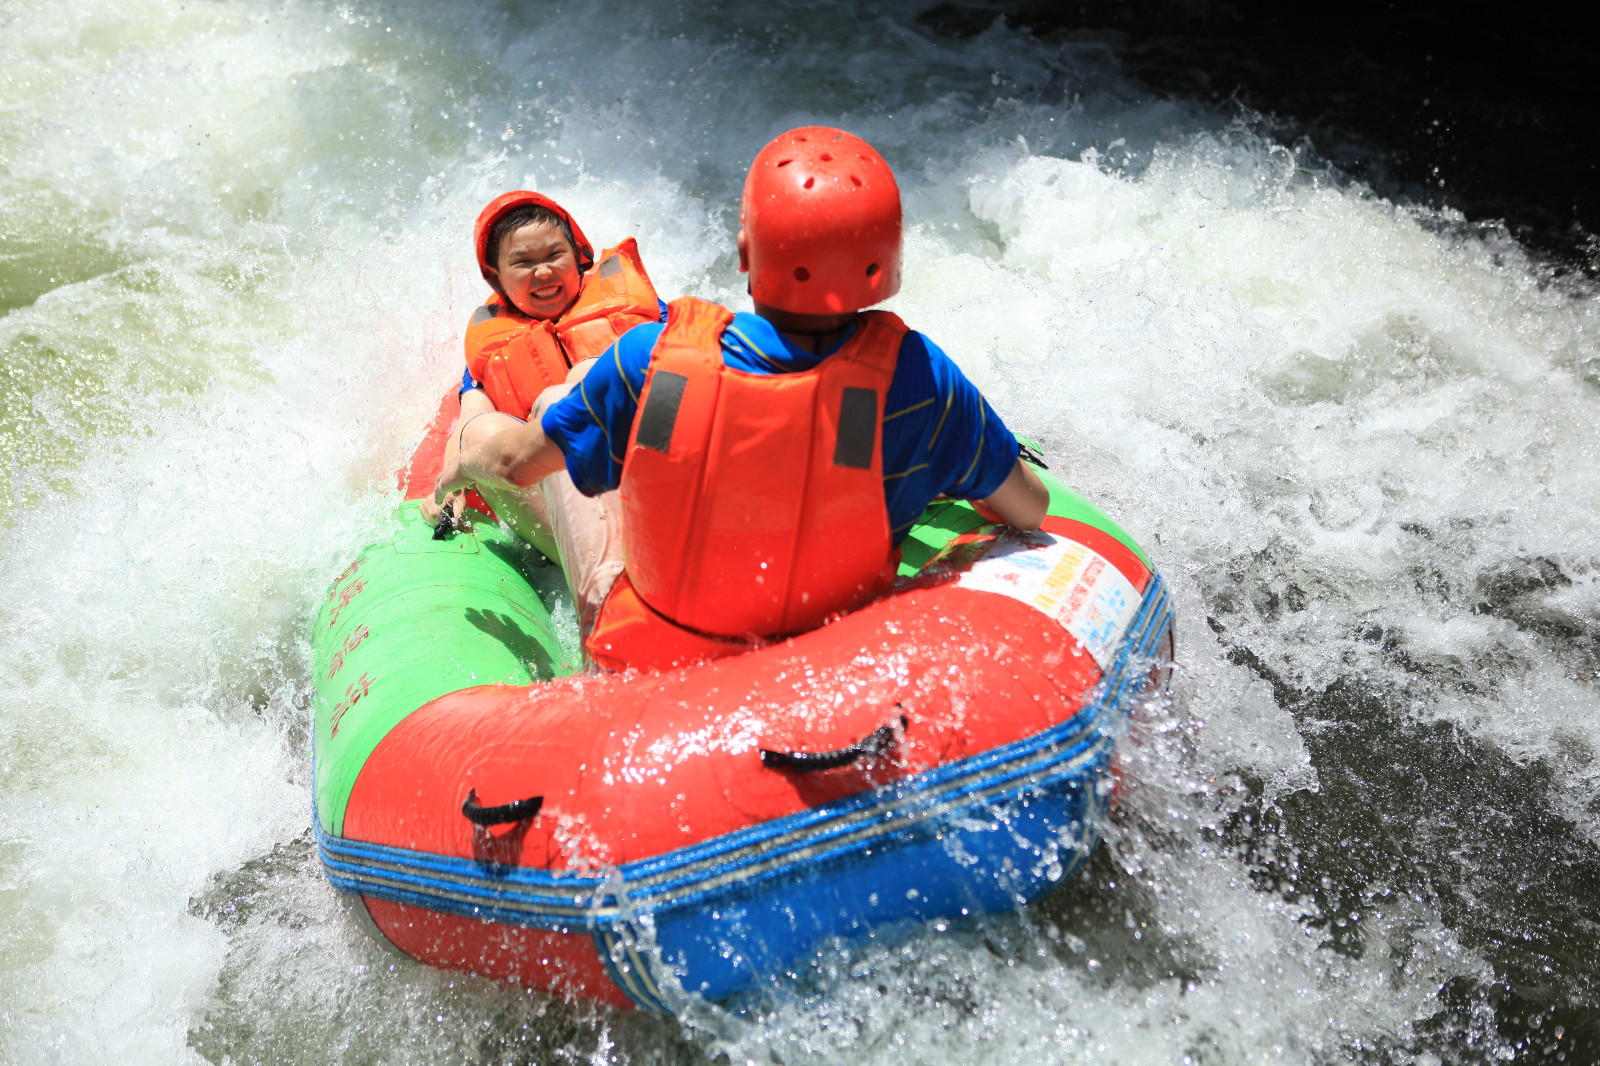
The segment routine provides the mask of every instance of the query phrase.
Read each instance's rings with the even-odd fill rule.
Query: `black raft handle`
[[[486,826],[517,822],[534,818],[541,811],[543,796],[536,796],[493,807],[485,807],[478,804],[475,789],[470,791],[462,806],[462,814],[475,825]]]
[[[452,501],[447,500],[442,507],[433,532],[432,539],[436,541],[445,540],[457,531],[459,526],[459,520],[452,506]]]
[[[1019,442],[1019,458],[1038,468],[1048,470],[1049,468],[1041,453],[1027,443]]]
[[[830,770],[849,765],[865,758],[882,756],[893,743],[896,737],[895,722],[881,727],[865,738],[851,746],[837,750],[821,752],[783,752],[760,748],[759,754],[763,766],[771,769],[807,772]],[[903,715],[896,720],[902,733],[907,727],[907,719]]]

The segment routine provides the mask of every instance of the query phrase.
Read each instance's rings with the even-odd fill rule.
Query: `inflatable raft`
[[[563,646],[550,612],[565,595],[558,571],[480,513],[458,534],[436,541],[411,500],[395,509],[392,526],[336,579],[315,624],[315,830],[326,874],[373,933],[416,960],[543,989],[670,1013],[690,994],[721,1001],[798,969],[825,943],[1024,905],[1073,875],[1095,847],[1113,788],[1112,752],[1132,706],[1163,678],[1171,657],[1171,607],[1161,579],[1132,539],[1083,498],[1044,473],[1053,501],[1043,530],[1025,535],[991,524],[961,501],[931,504],[904,543],[899,583],[886,597],[810,633],[730,658],[655,674],[579,675],[574,633]],[[418,498],[432,487],[432,467],[420,458],[403,481]]]

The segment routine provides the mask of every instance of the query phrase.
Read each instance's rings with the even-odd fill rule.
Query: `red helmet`
[[[540,206],[548,209],[564,220],[570,229],[580,270],[587,271],[593,264],[593,249],[581,229],[568,211],[546,196],[529,190],[515,190],[498,196],[483,209],[475,223],[474,239],[477,258],[485,280],[493,287],[494,283],[488,274],[487,247],[494,226],[506,213],[523,206]]]
[[[898,187],[886,161],[866,142],[837,128],[803,127],[780,135],[763,148],[752,164],[744,186],[739,219],[749,242],[740,267],[751,274],[750,293],[759,303],[797,314],[834,314],[862,309],[887,299],[899,290],[902,214]]]

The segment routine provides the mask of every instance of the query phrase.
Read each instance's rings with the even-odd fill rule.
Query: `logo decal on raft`
[[[349,605],[350,601],[366,587],[366,582],[364,578],[354,580],[331,595],[330,599],[336,600],[330,615],[329,628],[333,627],[337,622],[339,616],[343,609]]]
[[[1133,584],[1103,556],[1088,547],[1043,531],[1003,534],[988,553],[959,578],[961,586],[1011,597],[1053,618],[1077,638],[1103,670],[1109,664],[1113,650],[1132,621],[1141,598]]]
[[[330,737],[337,736],[340,723],[345,714],[358,702],[369,693],[371,685],[375,683],[368,673],[364,672],[359,679],[347,687],[345,700],[336,705],[330,720],[331,728]]]
[[[363,555],[354,560],[331,584],[336,587],[356,573],[367,560],[368,556]],[[330,599],[331,601],[337,593],[330,592]]]
[[[343,666],[347,655],[355,650],[370,634],[368,627],[363,623],[347,638],[342,648],[334,655],[327,673],[327,679],[331,681]]]

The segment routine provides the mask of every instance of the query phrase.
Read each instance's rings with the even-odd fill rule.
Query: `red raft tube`
[[[315,804],[319,849],[327,875],[374,934],[421,962],[614,1004],[675,1014],[689,995],[724,1001],[803,967],[824,943],[1026,905],[1076,873],[1096,846],[1112,793],[1112,756],[1131,709],[1163,681],[1172,655],[1171,601],[1140,548],[1105,515],[1050,475],[1051,515],[1036,534],[992,525],[960,501],[931,504],[904,544],[901,579],[888,595],[815,631],[739,656],[653,674],[581,675],[549,612],[564,598],[559,572],[481,513],[455,536],[436,541],[413,502],[431,489],[439,444],[431,435],[402,481],[408,496],[383,539],[365,549],[335,583],[316,623]]]

